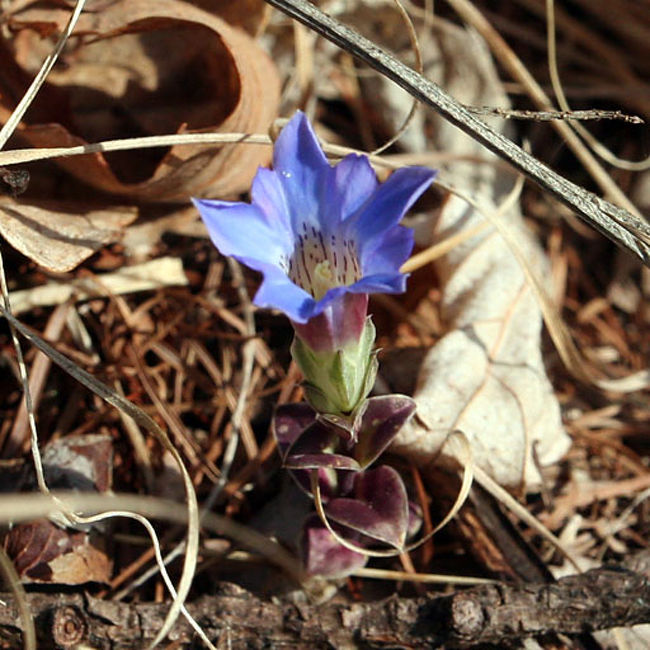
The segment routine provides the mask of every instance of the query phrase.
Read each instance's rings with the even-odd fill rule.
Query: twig
[[[630,251],[650,267],[650,226],[640,218],[583,189],[552,170],[480,120],[433,82],[426,79],[369,40],[324,13],[304,0],[265,0],[271,5],[293,18],[302,22],[336,44],[359,58],[416,97],[436,110],[444,117],[467,133],[491,151],[505,160],[570,207],[584,220],[614,242]]]
[[[617,110],[600,110],[596,109],[584,110],[538,111],[505,109],[497,107],[478,107],[466,105],[467,110],[476,115],[480,115],[497,116],[506,119],[517,119],[537,121],[566,120],[620,120],[628,123],[641,124],[646,122],[638,116],[625,114]]]

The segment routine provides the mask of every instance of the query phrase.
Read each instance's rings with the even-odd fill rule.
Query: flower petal
[[[232,255],[250,265],[249,261],[255,261],[270,265],[279,265],[282,259],[291,252],[291,243],[282,236],[282,232],[271,227],[260,209],[249,204],[193,199],[207,228],[212,242],[223,255]],[[262,270],[256,265],[251,265],[255,270]]]
[[[322,300],[317,303],[313,317],[305,324],[294,323],[294,327],[299,337],[314,351],[318,352],[343,348],[348,343],[359,340],[365,326],[367,316],[368,298],[366,294],[354,294],[345,290],[339,290],[335,298]]]
[[[314,314],[316,303],[312,296],[292,282],[283,270],[272,264],[260,264],[254,266],[243,258],[239,260],[264,274],[264,278],[253,300],[254,304],[263,308],[274,308],[283,312],[292,320],[298,323],[306,323]]]
[[[375,274],[364,277],[356,283],[346,288],[350,293],[364,293],[368,294],[379,293],[393,294],[402,293],[406,290],[406,281],[409,274],[392,273],[394,274]]]
[[[303,112],[298,112],[283,128],[274,146],[273,159],[273,169],[283,187],[294,233],[302,232],[302,223],[315,227],[320,227],[319,219],[325,186],[332,170],[324,154],[309,122]]]
[[[396,170],[377,190],[355,215],[345,223],[356,235],[355,239],[359,248],[359,254],[362,259],[364,248],[368,247],[372,249],[376,248],[376,238],[381,236],[389,229],[398,224],[406,212],[411,206],[430,185],[435,175],[435,171],[424,167],[410,167]]]
[[[371,244],[362,247],[361,269],[364,276],[368,276],[376,274],[384,274],[388,271],[393,270],[398,273],[401,266],[408,258],[414,246],[414,235],[412,229],[398,225],[391,229],[382,237],[375,238],[376,248],[372,249]]]
[[[334,208],[338,215],[338,222],[343,221],[356,212],[378,187],[379,183],[375,173],[370,164],[367,156],[351,154],[344,158],[335,166],[331,179],[332,189],[328,196],[330,206],[324,206],[326,210]]]
[[[260,167],[254,177],[251,189],[251,196],[253,205],[257,206],[264,214],[270,226],[281,231],[287,241],[293,241],[294,235],[291,225],[290,213],[283,187],[277,174],[269,169]]]

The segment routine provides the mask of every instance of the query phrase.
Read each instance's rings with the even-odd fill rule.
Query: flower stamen
[[[337,239],[336,235],[331,235],[328,247],[324,235],[312,227],[312,236],[307,235],[307,228],[303,227],[304,235],[298,234],[294,250],[288,264],[288,277],[296,284],[312,295],[316,300],[320,300],[330,289],[341,286],[348,286],[355,283],[361,278],[361,274],[355,248],[354,241]]]

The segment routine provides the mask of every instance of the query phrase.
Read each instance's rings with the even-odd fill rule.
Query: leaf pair
[[[290,470],[298,485],[311,494],[311,475],[316,472],[317,492],[314,496],[324,504],[323,517],[312,516],[305,522],[302,541],[303,555],[308,573],[333,576],[346,575],[366,562],[366,554],[353,550],[382,543],[401,550],[413,526],[407,492],[398,472],[387,466],[368,469],[392,441],[399,430],[415,411],[415,404],[411,398],[399,394],[369,398],[350,418],[318,415],[307,403],[288,404],[278,407],[273,423],[273,430],[285,467]]]

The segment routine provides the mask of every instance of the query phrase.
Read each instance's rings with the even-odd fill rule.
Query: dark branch
[[[443,596],[434,594],[416,598],[391,597],[379,602],[357,603],[329,603],[317,606],[265,601],[239,587],[225,583],[219,585],[215,593],[188,604],[187,608],[213,642],[240,648],[284,647],[312,649],[338,647],[467,647],[481,643],[497,643],[555,632],[572,635],[619,626],[627,626],[650,621],[650,552],[645,551],[630,559],[627,567],[605,567],[562,579],[553,584],[487,585]],[[33,593],[29,597],[30,610],[37,625],[37,633],[44,647],[54,639],[60,648],[91,641],[94,648],[141,648],[151,641],[161,626],[169,605],[162,603],[126,603],[100,600],[78,594]],[[21,643],[21,625],[12,594],[0,594],[4,606],[0,608],[0,647],[18,647]],[[194,632],[182,618],[169,635],[169,640],[185,644],[194,640]]]

